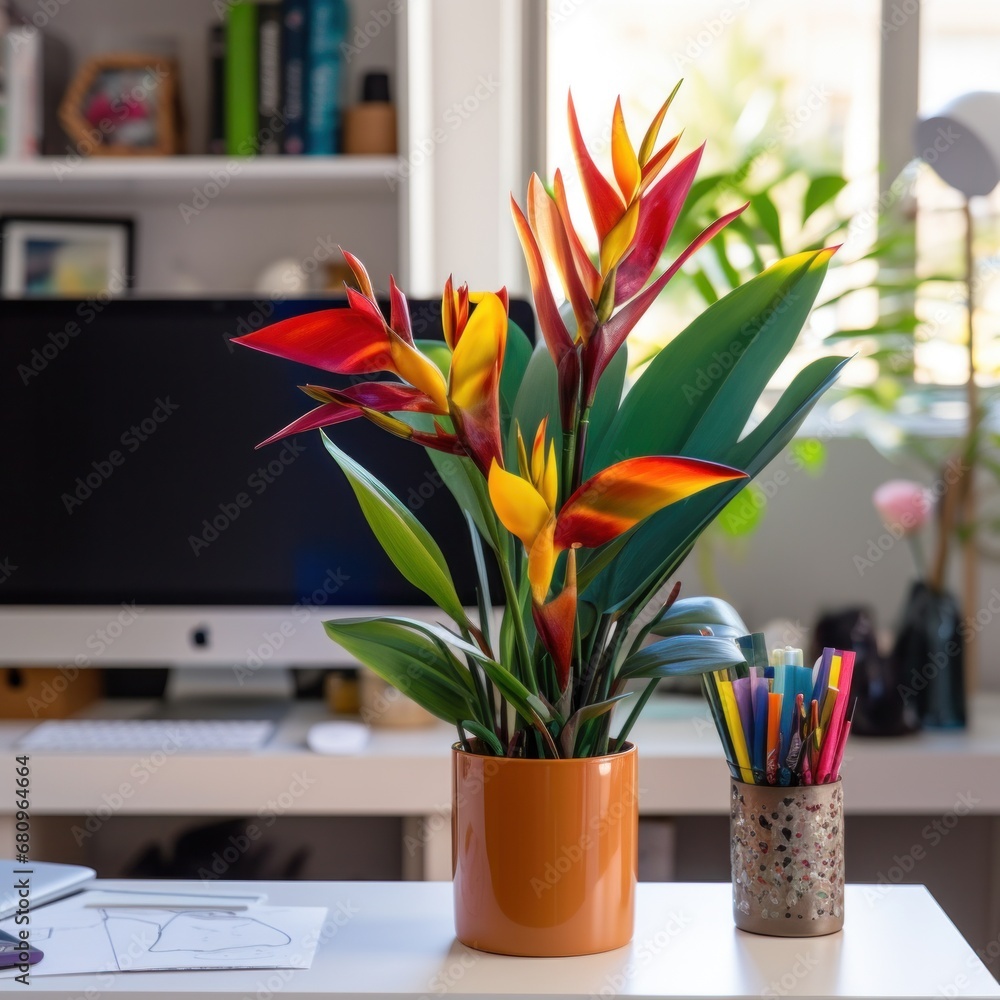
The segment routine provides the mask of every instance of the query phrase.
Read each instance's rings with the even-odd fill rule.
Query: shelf
[[[0,204],[14,197],[44,196],[45,200],[73,201],[85,198],[191,200],[199,191],[203,197],[214,198],[224,189],[226,199],[255,197],[333,199],[341,196],[362,194],[390,198],[399,190],[400,172],[396,156],[282,157],[175,156],[171,157],[107,157],[70,161],[59,156],[20,161],[0,161]]]

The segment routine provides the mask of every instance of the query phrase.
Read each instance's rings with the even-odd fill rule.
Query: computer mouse
[[[328,755],[350,755],[360,753],[368,742],[370,731],[364,723],[349,721],[329,721],[313,725],[308,731],[306,740],[308,747],[316,753]]]

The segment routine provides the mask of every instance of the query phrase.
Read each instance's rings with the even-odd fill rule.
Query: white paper
[[[327,910],[323,907],[256,906],[245,910],[107,909],[85,907],[86,892],[32,911],[29,942],[44,953],[44,958],[31,968],[31,976],[110,972],[221,969],[307,969],[311,966]],[[0,929],[14,931],[13,920],[0,922]]]

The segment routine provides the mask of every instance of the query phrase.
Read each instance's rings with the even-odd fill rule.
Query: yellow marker
[[[820,727],[824,733],[827,731],[833,712],[839,691],[837,687],[831,685],[826,691],[820,713]]]
[[[727,725],[736,756],[742,779],[746,783],[754,783],[752,772],[741,721],[731,680],[725,679],[718,682],[719,692]]]
[[[828,687],[838,687],[842,662],[842,657],[839,655],[832,656],[830,672],[828,682]]]

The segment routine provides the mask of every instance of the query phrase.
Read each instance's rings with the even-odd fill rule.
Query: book
[[[229,155],[254,155],[257,151],[258,112],[257,27],[257,5],[246,0],[239,0],[229,7],[226,24],[225,97],[226,150]]]
[[[281,117],[282,39],[281,6],[280,0],[263,0],[258,5],[258,145],[260,154],[272,155],[280,153],[280,136],[284,126]]]
[[[339,151],[340,95],[342,71],[341,45],[347,33],[348,12],[346,0],[308,0],[308,43],[306,121],[306,153],[312,155],[328,155]]]
[[[226,50],[226,29],[222,23],[211,26],[209,33],[209,81],[210,89],[208,153],[221,155],[226,153],[225,94],[226,66],[225,60]]]
[[[282,24],[283,32],[282,45],[283,65],[282,93],[284,128],[281,138],[281,149],[284,154],[297,155],[305,153],[305,101],[307,42],[307,0],[282,0]]]
[[[41,154],[44,121],[43,108],[43,40],[40,32],[33,25],[15,25],[5,32],[2,38],[2,57],[4,68],[5,97],[3,154],[5,159],[17,160],[35,157]]]

